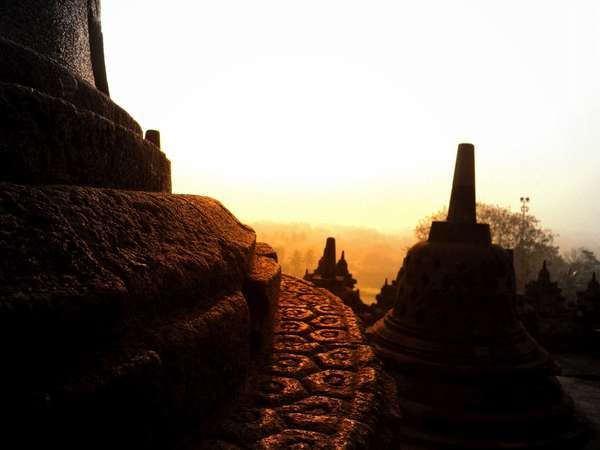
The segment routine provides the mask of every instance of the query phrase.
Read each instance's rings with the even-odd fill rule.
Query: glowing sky
[[[463,140],[475,143],[477,151],[478,199],[517,208],[520,195],[532,197],[532,212],[557,231],[600,233],[600,120],[600,1],[483,1],[439,1],[224,0],[202,1],[103,0],[103,22],[109,81],[113,99],[126,108],[146,128],[161,129],[164,150],[172,161],[174,191],[217,197],[242,220],[294,221],[365,226],[387,231],[411,228],[418,219],[448,202],[456,145]]]

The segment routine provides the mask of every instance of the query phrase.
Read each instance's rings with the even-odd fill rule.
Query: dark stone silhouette
[[[243,387],[251,364],[264,361],[271,352],[274,314],[279,293],[280,268],[274,261],[255,252],[255,232],[241,224],[217,202],[206,197],[131,192],[74,187],[34,187],[0,184],[0,210],[4,212],[1,232],[11,238],[0,240],[0,334],[4,365],[0,375],[3,416],[10,416],[11,431],[24,433],[23,444],[40,438],[68,446],[94,439],[99,445],[123,432],[125,440],[141,436],[149,442],[137,442],[135,448],[147,448],[152,441],[160,442],[183,420],[202,421],[216,416],[234,400]],[[26,433],[20,426],[35,426],[39,434]]]
[[[136,135],[143,135],[139,124],[124,110],[100,92],[91,84],[80,78],[66,67],[36,52],[30,48],[4,38],[0,28],[0,53],[2,60],[0,67],[0,82],[24,86],[57,99],[63,100],[73,105],[79,110],[92,112],[126,128]]]
[[[161,192],[171,192],[170,163],[161,150],[144,140],[140,126],[124,111],[108,98],[108,87],[104,59],[99,0],[8,0],[0,3],[0,115],[3,119],[0,123],[0,181],[36,185],[63,184]]]
[[[336,264],[336,248],[335,237],[327,238],[323,255],[319,260],[317,269],[312,273],[306,272],[304,279],[313,283],[317,286],[324,288],[328,290],[339,297],[358,314],[369,310],[360,298],[360,291],[353,289],[357,282],[349,271],[344,251],[343,250],[339,261]]]
[[[525,291],[520,307],[529,331],[541,344],[552,351],[562,351],[577,348],[579,341],[579,330],[577,326],[577,311],[574,305],[569,305],[557,283],[552,281],[545,260],[536,280],[528,282],[525,287]]]
[[[472,144],[460,144],[459,149],[459,155],[456,161],[453,183],[450,202],[447,218],[447,222],[453,223],[476,224],[476,209],[474,147]]]
[[[373,345],[393,373],[403,418],[395,426],[397,442],[394,449],[408,443],[420,448],[442,449],[449,448],[546,448],[551,449],[576,448],[585,442],[584,429],[574,414],[572,403],[553,376],[554,365],[547,352],[534,341],[518,320],[515,305],[515,280],[511,253],[491,243],[488,224],[476,224],[473,145],[462,143],[459,147],[448,221],[433,223],[428,241],[419,243],[409,250],[398,278],[398,292],[394,308],[369,330]]]
[[[320,276],[323,279],[332,279],[337,276],[336,259],[336,246],[334,237],[329,237],[326,241],[326,245],[324,249],[323,255],[319,260],[317,269],[315,270],[315,274]]]
[[[386,277],[384,284],[381,288],[380,293],[375,296],[376,302],[371,307],[371,324],[383,317],[394,305],[398,291],[398,278],[394,279],[390,285]]]
[[[0,123],[0,181],[38,185],[61,184],[161,192],[171,192],[170,163],[159,149],[138,135],[98,115],[78,109],[64,101],[15,84],[0,83],[0,115],[4,118]]]
[[[161,147],[161,136],[159,131],[157,130],[147,130],[145,134],[145,140],[149,141],[150,142],[160,149]]]
[[[103,79],[97,86],[95,76],[96,71],[104,80],[106,75],[101,75],[103,63],[96,60],[104,55],[101,49],[100,21],[99,0],[5,0],[0,3],[0,35],[5,38],[22,44],[68,68],[73,74],[102,90]],[[90,30],[90,23],[94,28]]]

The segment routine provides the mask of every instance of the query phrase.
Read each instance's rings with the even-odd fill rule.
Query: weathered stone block
[[[274,261],[278,262],[278,257],[276,252],[269,244],[261,242],[257,242],[256,247],[256,254],[257,256],[261,256],[273,259]]]
[[[171,192],[170,162],[158,148],[138,135],[94,113],[76,108],[73,104],[15,84],[0,83],[0,136],[0,181],[23,184],[63,184],[161,192]]]
[[[118,125],[125,127],[137,135],[142,136],[142,131],[139,125],[129,114],[91,84],[75,75],[64,66],[51,59],[17,43],[0,37],[0,81],[29,87],[48,95],[67,101],[79,109],[93,112],[106,118]]]
[[[145,345],[154,350],[160,355],[164,367],[163,388],[164,404],[169,418],[182,418],[195,424],[204,420],[217,417],[228,409],[245,386],[250,362],[250,321],[248,308],[243,295],[239,292],[222,298],[207,311],[196,314],[190,311],[182,312],[174,322],[147,332],[143,339]]]
[[[256,255],[244,286],[244,293],[249,307],[252,325],[251,338],[253,354],[253,359],[259,364],[265,364],[272,354],[275,313],[277,309],[281,279],[281,268],[275,260],[268,257]]]
[[[0,3],[0,35],[25,45],[57,61],[66,67],[79,77],[93,84],[95,82],[88,27],[90,11],[88,0],[5,0]]]
[[[241,291],[254,258],[255,235],[216,201],[205,197],[69,187],[33,187],[0,183],[0,350],[3,356],[3,368],[0,374],[1,417],[11,417],[18,435],[20,422],[28,429],[48,429],[50,434],[28,435],[26,439],[41,439],[64,444],[63,448],[95,448],[124,432],[136,448],[153,448],[175,424],[184,424],[191,416],[196,423],[220,414],[244,386],[250,358],[250,312]],[[95,443],[80,440],[85,435]]]

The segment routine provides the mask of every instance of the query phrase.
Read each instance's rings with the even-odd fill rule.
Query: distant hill
[[[284,272],[302,278],[306,269],[310,271],[314,270],[322,254],[326,238],[331,236],[336,238],[337,255],[338,259],[342,250],[345,251],[350,271],[357,280],[362,299],[367,302],[373,301],[384,282],[385,278],[391,279],[395,278],[408,248],[416,241],[411,230],[399,235],[384,234],[372,229],[330,225],[315,226],[301,223],[279,223],[262,221],[248,224],[256,230],[258,239],[272,245],[277,252]]]

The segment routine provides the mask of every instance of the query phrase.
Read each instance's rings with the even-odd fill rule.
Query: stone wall
[[[60,184],[159,192],[171,192],[170,162],[161,150],[138,134],[88,110],[83,110],[68,102],[19,85],[0,82],[0,115],[3,119],[0,123],[0,181],[22,184],[44,185]]]
[[[262,264],[259,278],[252,266],[263,257],[255,254],[255,235],[218,202],[205,197],[73,187],[35,187],[0,183],[0,351],[3,356],[0,377],[0,415],[11,420],[4,423],[6,432],[0,438],[0,447],[7,447],[11,433],[18,435],[24,449],[40,444],[61,443],[61,448],[113,448],[117,437],[132,448],[160,448],[160,441],[189,418],[196,423],[218,416],[243,388],[252,361],[269,352],[273,315],[279,284],[279,266]],[[252,348],[250,333],[261,324],[271,324],[257,340],[260,346]]]
[[[122,108],[116,104],[107,96],[98,91],[93,85],[75,75],[67,68],[53,60],[13,41],[0,37],[0,52],[2,64],[0,64],[0,81],[29,87],[43,93],[69,102],[78,108],[96,113],[129,130],[137,135],[142,136],[141,126]]]
[[[68,68],[79,77],[95,85],[95,80],[91,56],[88,26],[88,19],[89,9],[88,0],[3,0],[0,4],[0,35],[29,47],[44,55],[48,56]]]

